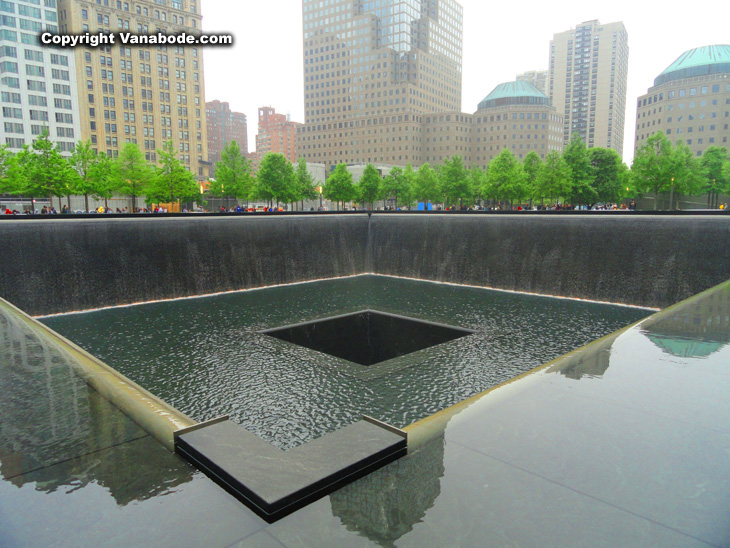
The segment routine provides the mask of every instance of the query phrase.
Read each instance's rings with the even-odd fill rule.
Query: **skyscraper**
[[[231,111],[229,103],[216,100],[206,103],[207,140],[208,146],[208,158],[211,164],[209,170],[210,178],[215,176],[215,165],[221,158],[221,152],[231,141],[236,141],[243,155],[248,153],[247,122],[245,114]]]
[[[623,155],[624,122],[625,118],[628,64],[628,35],[622,22],[603,24],[596,20],[583,22],[574,29],[556,34],[550,44],[549,75],[549,96],[553,104],[564,117],[564,145],[569,142],[573,134],[578,134],[589,147],[600,147],[611,148]]]
[[[258,111],[258,132],[256,136],[256,152],[252,155],[255,168],[267,153],[281,153],[292,163],[297,162],[296,151],[296,133],[301,124],[290,121],[287,115],[277,113],[273,107],[260,107]]]
[[[56,0],[46,0],[42,3],[30,1],[3,0],[0,6],[0,90],[2,97],[2,125],[0,129],[0,144],[5,144],[13,152],[17,152],[25,145],[30,145],[44,129],[48,129],[50,139],[58,144],[61,151],[69,154],[80,137],[79,112],[74,54],[71,50],[51,49],[40,44],[39,33],[43,31],[58,33],[58,16]]]
[[[115,157],[126,142],[136,143],[151,163],[158,160],[157,151],[171,139],[183,164],[202,181],[207,175],[207,143],[205,117],[203,55],[200,46],[154,45],[129,47],[116,44],[96,47],[75,47],[74,52],[78,79],[81,122],[81,139],[90,140],[94,148]],[[134,2],[118,0],[99,0],[95,3],[72,0],[58,0],[59,24],[61,33],[91,33],[128,32],[143,34],[159,32],[195,34],[201,32],[200,0],[138,0]]]
[[[461,108],[462,30],[463,9],[454,0],[303,0],[305,124],[298,132],[297,149],[308,161],[324,163],[330,168],[338,163],[375,162],[392,164],[421,163],[421,115],[433,112],[459,112]]]

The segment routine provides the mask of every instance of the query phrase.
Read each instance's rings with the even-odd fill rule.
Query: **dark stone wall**
[[[177,218],[22,219],[0,221],[0,296],[32,314],[45,314],[372,272],[414,278],[658,307],[665,307],[730,278],[730,218],[726,216],[500,215],[463,215],[351,214],[254,217],[185,216]]]
[[[0,222],[0,296],[31,314],[46,314],[153,300],[188,296],[363,273],[365,269],[368,218],[364,215],[346,216],[229,217],[139,218],[111,218],[80,220],[29,220]]]
[[[423,279],[656,307],[668,306],[730,278],[730,218],[721,216],[518,215],[417,215],[372,216],[370,228],[372,270],[377,273]]]

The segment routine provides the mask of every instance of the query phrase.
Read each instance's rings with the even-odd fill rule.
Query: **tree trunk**
[[[88,212],[89,205],[88,204],[88,194],[84,194],[85,202],[85,211]]]

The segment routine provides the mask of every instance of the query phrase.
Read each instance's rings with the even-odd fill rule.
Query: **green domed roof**
[[[514,104],[550,104],[548,97],[533,85],[527,82],[521,81],[514,81],[500,84],[488,95],[479,104],[478,109],[490,108],[496,106],[500,106]]]
[[[683,54],[676,60],[655,79],[654,84],[656,86],[670,81],[693,77],[726,72],[730,72],[730,45],[715,45],[696,48],[688,51]]]

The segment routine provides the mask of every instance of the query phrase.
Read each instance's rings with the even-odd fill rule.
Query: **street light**
[[[317,191],[319,192],[320,200],[320,210],[322,209],[323,201],[323,188],[321,185],[317,187]]]
[[[670,198],[669,210],[671,211],[673,206],[673,202],[674,184],[674,177],[671,178]]]

